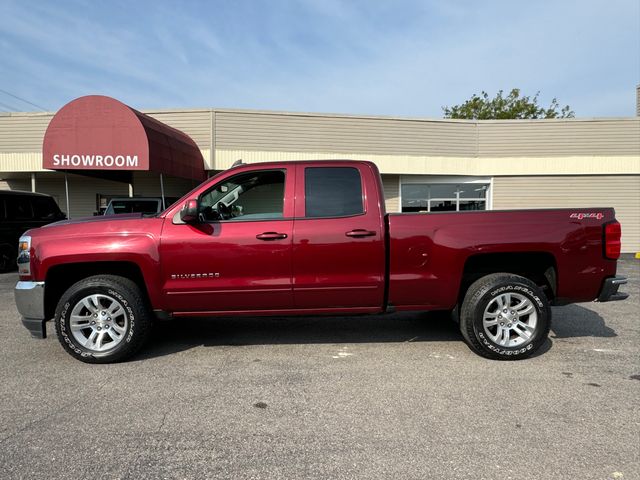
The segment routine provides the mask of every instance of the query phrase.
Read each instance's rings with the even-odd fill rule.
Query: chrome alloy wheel
[[[111,296],[100,294],[92,294],[81,299],[73,308],[70,318],[70,329],[75,340],[86,349],[96,352],[100,352],[112,349],[124,339],[128,328],[129,321],[124,308],[120,302]]]
[[[496,344],[505,347],[518,347],[528,342],[535,332],[538,318],[537,311],[532,301],[523,295],[516,293],[504,293],[492,299],[485,309],[483,316],[483,325],[485,334]]]

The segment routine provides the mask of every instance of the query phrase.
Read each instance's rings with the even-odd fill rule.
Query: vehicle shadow
[[[225,346],[303,344],[371,343],[431,342],[444,341],[461,341],[462,337],[457,326],[450,318],[449,313],[439,312],[404,312],[387,315],[368,315],[349,317],[288,317],[182,318],[164,322],[157,322],[154,328],[152,337],[143,351],[137,357],[138,359],[155,357],[175,353],[199,346]]]
[[[446,312],[402,312],[397,314],[345,317],[231,317],[207,318],[181,318],[156,323],[151,339],[144,350],[136,356],[136,360],[164,356],[202,346],[210,347],[225,346],[304,344],[381,343],[463,341],[458,327]],[[615,337],[615,331],[605,325],[604,319],[597,313],[578,304],[553,309],[553,319],[550,337],[534,356],[542,355],[552,348],[553,340],[575,337]]]
[[[605,324],[603,317],[594,311],[577,304],[572,304],[562,307],[553,309],[553,314],[551,330],[551,338],[560,339],[579,337],[617,337],[616,332]]]

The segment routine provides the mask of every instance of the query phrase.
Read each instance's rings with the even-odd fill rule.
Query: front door
[[[254,170],[223,179],[199,197],[200,222],[196,224],[184,224],[170,218],[166,219],[160,247],[164,292],[167,299],[167,309],[174,312],[206,312],[292,309],[292,281],[293,187],[294,181],[293,168],[274,169]]]

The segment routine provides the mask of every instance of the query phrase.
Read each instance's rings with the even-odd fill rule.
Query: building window
[[[452,211],[487,210],[487,193],[489,184],[472,183],[460,184],[440,183],[436,184],[402,184],[402,212],[441,212]]]

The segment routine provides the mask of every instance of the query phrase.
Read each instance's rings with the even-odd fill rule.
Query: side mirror
[[[198,218],[198,200],[194,199],[186,201],[180,212],[180,219],[185,223],[193,223],[197,222]]]

